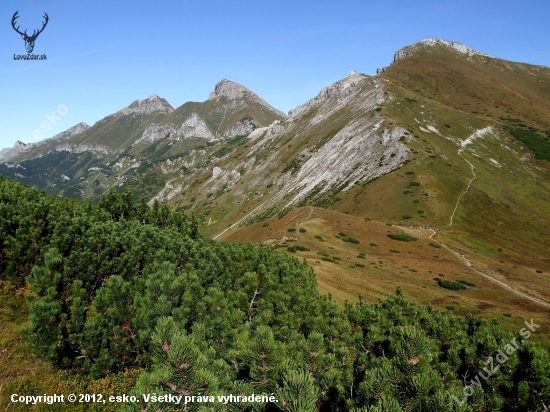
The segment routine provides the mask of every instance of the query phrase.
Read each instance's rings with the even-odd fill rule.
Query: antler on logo
[[[17,10],[12,17],[12,26],[17,33],[21,35],[21,36],[25,42],[25,46],[28,53],[32,53],[34,48],[34,44],[39,34],[43,31],[47,24],[49,20],[48,14],[44,13],[45,22],[43,22],[43,26],[38,32],[34,30],[32,35],[30,36],[27,35],[27,29],[23,32],[19,31],[19,26],[15,28],[16,20],[19,16]]]

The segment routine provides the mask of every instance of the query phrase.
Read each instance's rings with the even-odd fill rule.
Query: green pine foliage
[[[457,280],[457,282],[463,284],[467,286],[474,287],[477,285],[475,283],[464,280]]]
[[[289,247],[288,246],[287,251],[290,252],[305,251],[309,251],[310,249],[305,247],[301,245],[294,245]]]
[[[459,290],[465,290],[466,288],[467,287],[462,284],[462,282],[454,282],[437,278],[436,278],[439,286],[446,289],[458,291]]]
[[[399,234],[395,234],[389,233],[391,234],[387,234],[387,238],[388,237],[394,240],[409,242],[411,241],[415,241],[418,239],[416,238],[403,233]]]
[[[283,386],[277,392],[279,401],[277,405],[281,410],[289,412],[313,412],[318,411],[316,403],[319,396],[318,389],[315,384],[310,372],[306,371],[296,371],[290,370],[283,379]]]
[[[486,366],[486,360],[517,336],[503,331],[497,323],[471,316],[461,317],[404,299],[401,287],[384,301],[347,303],[344,308],[318,292],[314,273],[304,262],[269,247],[223,243],[201,238],[196,217],[173,212],[161,204],[131,203],[131,192],[107,194],[97,206],[56,197],[0,177],[0,280],[29,288],[27,299],[30,313],[26,336],[38,354],[62,369],[98,377],[133,368],[144,370],[135,385],[134,394],[152,393],[210,397],[230,395],[274,394],[278,402],[266,403],[125,405],[128,409],[151,408],[156,410],[327,411],[472,411],[476,410],[535,411],[550,403],[550,353],[532,340],[526,340],[492,379],[471,383]],[[463,399],[464,378],[476,391],[459,406],[451,397]],[[323,256],[324,261],[337,263],[335,259]]]
[[[542,136],[542,134],[538,133],[538,129],[531,127],[527,128],[527,125],[522,123],[513,123],[519,119],[515,119],[501,118],[501,120],[507,120],[511,125],[503,126],[508,132],[518,140],[525,144],[529,149],[535,152],[535,157],[538,159],[550,160],[550,140],[547,132],[547,137]]]

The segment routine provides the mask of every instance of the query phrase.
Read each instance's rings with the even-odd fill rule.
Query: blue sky
[[[34,142],[33,132],[62,104],[68,110],[43,137],[51,137],[82,121],[91,125],[102,118],[154,93],[165,98],[176,108],[187,101],[204,101],[217,82],[224,78],[243,84],[275,107],[285,112],[315,96],[321,88],[347,75],[352,70],[374,75],[376,68],[388,65],[397,49],[429,37],[441,38],[462,43],[495,57],[550,67],[550,1],[466,1],[323,1],[163,1],[21,1],[3,0],[0,5],[0,148],[12,146],[16,140]],[[40,27],[44,11],[51,17],[48,26],[38,37],[33,54],[47,54],[47,61],[14,61],[13,54],[25,54],[24,42],[11,26],[11,17],[19,9],[18,25],[30,32]]]

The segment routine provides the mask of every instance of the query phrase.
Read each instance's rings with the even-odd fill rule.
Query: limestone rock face
[[[427,46],[431,47],[442,46],[452,49],[460,53],[465,54],[469,56],[477,56],[492,57],[488,55],[473,49],[460,43],[446,40],[442,39],[428,38],[409,46],[407,46],[397,51],[394,55],[394,62],[412,55],[416,49],[423,46]]]
[[[321,103],[333,97],[343,97],[353,92],[358,83],[362,81],[366,77],[353,70],[352,69],[348,76],[322,89],[318,95],[304,104],[296,107],[288,112],[289,117],[293,117],[307,109],[313,106]]]
[[[136,141],[136,144],[143,141],[153,142],[167,137],[171,137],[172,135],[177,133],[176,129],[173,125],[167,124],[169,125],[164,125],[153,123],[147,126],[143,133],[141,138]]]
[[[408,51],[404,49],[400,49],[394,54],[394,58],[393,60],[394,62],[407,57],[411,55],[412,54]]]
[[[178,131],[178,135],[182,137],[202,137],[212,141],[215,137],[206,124],[200,117],[197,113],[192,113],[183,123]]]
[[[420,42],[421,44],[433,47],[439,45],[445,46],[453,49],[463,54],[469,55],[469,56],[473,55],[477,55],[481,56],[490,57],[490,56],[486,54],[473,49],[463,44],[442,39],[428,38],[430,39],[425,39]]]
[[[276,120],[267,128],[267,137],[268,137],[281,133],[285,130],[283,125],[282,125],[280,121]]]
[[[260,127],[262,128],[258,128],[253,131],[248,135],[248,139],[252,141],[257,139],[258,138],[263,136],[269,128],[270,127]]]
[[[180,138],[197,137],[202,137],[212,141],[215,137],[201,117],[197,113],[192,113],[183,123],[178,129],[174,124],[162,124],[152,123],[147,126],[142,135],[135,143],[136,144],[143,142],[154,142],[162,139],[179,140]]]
[[[357,83],[362,77],[358,72],[352,70],[347,77],[330,85],[321,90],[320,95],[327,99],[334,96],[348,94],[352,92]]]
[[[216,166],[213,169],[213,174],[212,178],[214,182],[211,188],[212,192],[229,190],[238,182],[242,175],[236,170],[224,170]]]
[[[400,137],[403,136],[406,131],[405,129],[398,127],[397,127],[390,130],[391,129],[385,129],[380,137],[379,141],[381,145],[387,146],[399,140]]]
[[[214,192],[221,188],[220,184],[227,176],[227,188],[233,187],[232,192],[235,205],[250,201],[256,197],[266,200],[253,205],[250,211],[237,222],[235,227],[272,211],[286,210],[299,204],[305,199],[323,195],[336,186],[343,191],[386,174],[405,164],[410,155],[410,150],[400,139],[407,131],[401,127],[384,127],[385,117],[374,110],[392,96],[385,93],[384,81],[352,71],[347,77],[324,88],[316,97],[289,113],[289,117],[253,131],[248,137],[249,148],[247,156],[248,165],[241,159],[223,166],[227,170],[205,185],[204,191]],[[289,145],[298,135],[301,143],[285,167],[276,168],[277,158],[295,144]],[[240,185],[230,186],[238,177],[237,173],[230,174],[230,169],[237,170],[247,177],[249,193],[244,192]],[[271,196],[263,194],[270,185],[277,185],[277,193]],[[327,138],[327,128],[337,124],[338,130]],[[311,143],[323,139],[322,145]],[[281,146],[277,149],[278,142]]]
[[[87,130],[90,126],[83,122],[81,122],[76,125],[48,139],[43,140],[35,143],[30,143],[26,144],[18,140],[13,147],[0,150],[0,163],[6,162],[23,152],[27,152],[33,147],[42,145],[45,143],[50,142],[56,140],[61,140],[68,139],[74,136]]]
[[[32,146],[32,144],[26,144],[18,140],[17,140],[13,147],[0,150],[0,163],[8,162],[8,161],[22,152],[28,151]]]
[[[97,144],[76,144],[64,143],[66,144],[59,145],[54,149],[58,152],[65,151],[73,153],[91,152],[107,154],[111,152],[109,148],[105,146]]]
[[[231,137],[238,136],[247,135],[257,128],[257,126],[252,118],[246,118],[241,121],[236,122],[235,124],[227,128],[223,134],[226,137]]]
[[[213,176],[212,176],[214,179],[218,177],[219,175],[223,173],[223,171],[220,167],[216,166],[213,169]]]

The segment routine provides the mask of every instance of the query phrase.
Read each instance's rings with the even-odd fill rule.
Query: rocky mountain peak
[[[81,122],[76,125],[72,128],[79,129],[85,130],[91,126],[87,125],[85,122]]]
[[[14,157],[21,152],[29,150],[32,146],[32,144],[28,144],[24,143],[17,139],[13,147],[0,150],[0,164],[8,161]]]
[[[123,115],[127,115],[136,114],[140,115],[159,114],[165,114],[169,113],[175,109],[164,99],[155,94],[150,96],[143,100],[136,100],[127,107],[118,113]]]
[[[216,99],[223,96],[229,99],[238,99],[243,97],[247,93],[253,93],[245,87],[235,82],[225,79],[223,79],[215,85],[214,91],[210,93],[208,100]]]
[[[407,57],[413,54],[415,50],[419,48],[425,46],[432,47],[441,46],[449,48],[460,53],[464,54],[468,56],[480,56],[491,57],[491,56],[473,49],[460,43],[446,40],[442,39],[429,38],[420,41],[420,42],[410,45],[398,50],[394,55],[394,62]]]
[[[66,139],[83,132],[89,128],[90,128],[90,126],[83,122],[81,122],[76,125],[70,128],[65,131],[58,134],[52,137],[52,139]]]
[[[284,113],[276,109],[270,105],[264,100],[248,89],[240,84],[226,79],[223,79],[216,84],[213,92],[210,93],[208,100],[218,99],[222,97],[226,97],[230,100],[239,100],[245,97],[261,105],[282,117],[287,117]]]

